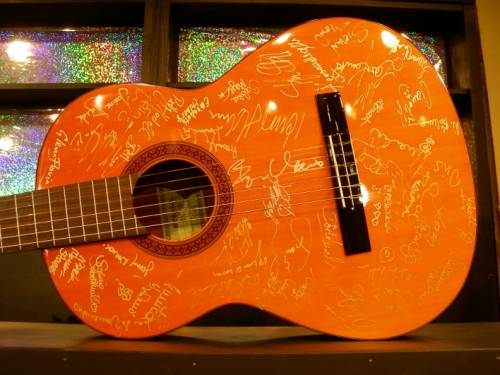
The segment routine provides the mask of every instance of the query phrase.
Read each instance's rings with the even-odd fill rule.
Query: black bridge
[[[371,251],[369,236],[362,198],[362,191],[357,170],[355,158],[345,114],[340,94],[335,92],[316,95],[316,103],[326,146],[329,157],[329,161],[339,221],[344,247],[345,255],[352,255]]]

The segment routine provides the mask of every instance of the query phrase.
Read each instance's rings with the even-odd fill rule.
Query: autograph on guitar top
[[[92,90],[70,104],[51,127],[40,153],[35,192],[0,198],[0,252],[41,251],[52,280],[62,299],[78,318],[100,332],[117,337],[138,338],[157,336],[179,327],[220,306],[233,303],[249,304],[311,329],[347,338],[374,339],[398,336],[415,329],[435,318],[451,303],[463,285],[472,261],[476,237],[475,194],[470,164],[460,122],[446,88],[431,64],[405,37],[380,24],[350,18],[332,18],[309,22],[287,31],[255,51],[217,81],[202,88],[186,90],[139,84],[119,84]]]

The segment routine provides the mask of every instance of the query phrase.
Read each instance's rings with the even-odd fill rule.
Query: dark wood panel
[[[250,1],[246,0],[167,0],[172,3],[197,4],[207,4],[211,3],[228,4],[276,4],[306,4],[308,5],[323,4],[339,6],[344,5],[348,5],[358,7],[400,8],[401,9],[425,9],[436,10],[440,9],[453,10],[459,10],[462,4],[473,3],[474,0],[406,0],[401,1],[393,0],[254,0]]]
[[[66,106],[69,102],[90,90],[96,88],[103,86],[105,84],[6,84],[0,86],[0,108],[13,108],[17,109],[28,108],[58,108]]]
[[[160,84],[171,80],[171,73],[173,69],[169,69],[169,66],[176,63],[171,61],[172,51],[176,51],[176,47],[170,39],[172,35],[170,19],[171,13],[169,1],[159,0],[146,0],[145,13],[144,49],[143,72],[143,81],[147,83],[156,83]]]
[[[376,21],[399,30],[442,31],[450,32],[456,28],[462,16],[463,6],[456,6],[436,5],[432,7],[420,7],[416,4],[397,2],[365,1],[342,2],[320,1],[307,2],[303,1],[287,2],[280,1],[243,3],[231,3],[203,1],[197,2],[182,1],[182,2],[173,1],[171,5],[175,29],[180,25],[243,26],[276,27],[285,29],[316,18],[341,16],[362,18]]]
[[[23,27],[57,27],[80,26],[143,26],[144,3],[132,1],[123,1],[89,2],[81,1],[77,2],[73,1],[66,2],[48,1],[34,2],[36,1],[26,2],[0,2],[0,24],[2,28]]]
[[[499,278],[500,268],[500,248],[499,243],[500,239],[498,209],[499,205],[498,186],[496,175],[495,156],[493,146],[491,123],[489,117],[489,109],[486,88],[484,68],[482,62],[482,54],[477,19],[476,8],[471,5],[465,7],[465,30],[468,49],[468,56],[471,68],[471,94],[472,111],[476,132],[478,175],[477,197],[478,201],[478,238],[483,241],[483,246],[477,245],[476,263],[481,262],[475,269],[482,272],[487,272],[489,285],[477,285],[478,290],[474,291],[474,285],[467,285],[471,294],[477,292],[481,287],[488,287],[491,291],[495,290],[497,299],[497,319],[500,318],[499,298],[500,294],[500,282]]]
[[[455,375],[476,373],[483,374],[497,374],[500,370],[500,324],[438,324],[428,325],[402,338],[382,341],[354,341],[338,339],[297,327],[186,327],[154,340],[118,340],[104,337],[82,325],[10,323],[0,323],[0,359],[4,375],[27,373],[48,374],[146,374],[173,373],[178,374],[223,373],[254,374],[259,371],[272,372],[276,374],[330,373],[341,374],[402,374]]]

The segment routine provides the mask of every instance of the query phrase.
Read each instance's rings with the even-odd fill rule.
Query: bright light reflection
[[[388,31],[385,30],[381,32],[381,37],[383,44],[392,50],[390,51],[395,51],[398,45],[399,45],[399,41],[397,37],[393,34]]]
[[[52,113],[49,117],[52,122],[54,122],[59,116],[59,114],[55,113],[53,115]]]
[[[285,33],[277,38],[273,43],[274,44],[282,44],[286,42],[289,39],[291,35],[291,33]]]
[[[95,99],[95,106],[100,110],[102,110],[103,106],[103,102],[104,98],[103,95],[97,95]]]
[[[362,206],[366,206],[367,203],[369,199],[369,193],[365,186],[366,185],[360,184],[361,194],[361,195],[359,198],[360,202],[364,205]]]
[[[276,102],[275,102],[271,100],[271,101],[268,102],[267,107],[267,108],[269,112],[273,112],[276,111],[277,107],[277,106]]]
[[[252,47],[248,47],[240,49],[241,54],[243,55],[247,54],[256,50],[256,47],[250,46]]]
[[[9,151],[13,148],[14,144],[13,140],[9,137],[2,137],[4,138],[0,138],[0,151]]]
[[[31,43],[23,41],[13,41],[8,44],[6,51],[10,59],[15,62],[20,63],[24,63],[29,61],[29,58],[33,55],[31,51],[32,47]]]
[[[355,113],[353,107],[348,102],[344,107],[346,115],[352,118],[355,118]]]

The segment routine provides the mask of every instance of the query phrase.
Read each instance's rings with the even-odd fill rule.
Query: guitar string
[[[177,193],[190,190],[204,188],[212,187],[212,183],[207,185],[198,185],[194,187],[190,187],[172,190],[173,192]],[[192,179],[196,179],[205,177],[205,175],[199,175],[197,176],[193,176],[189,178],[173,180],[168,181],[168,183],[177,182],[181,182],[186,181]],[[158,182],[154,183],[145,185],[141,185],[140,188],[143,188],[160,186],[165,183]],[[69,185],[64,185],[65,189],[62,192],[70,191],[69,187],[70,188],[76,189],[78,185],[86,184],[84,183]],[[69,200],[64,198],[59,200],[55,199],[51,200],[54,204],[63,204]],[[108,195],[104,194],[93,194],[93,198],[100,199],[106,199]],[[140,198],[144,198],[157,196],[157,193],[142,194]],[[19,206],[18,209],[27,208],[31,209],[33,207],[33,203],[30,204]],[[35,194],[52,189],[59,188],[57,187],[54,188],[44,189],[32,192]],[[13,210],[11,209],[13,208],[1,209],[0,213]],[[324,167],[319,167],[317,168],[311,169],[308,171],[315,171],[320,170]],[[248,191],[249,189],[239,190],[234,191],[234,193],[240,193],[238,192]],[[287,175],[294,174],[294,172],[286,172],[281,175]],[[38,211],[38,214],[43,214],[49,211]],[[118,202],[118,200],[113,200],[109,202],[115,204]],[[265,187],[254,187],[251,189],[256,189],[265,188]],[[127,177],[125,176],[117,176],[120,177]],[[114,178],[108,178],[109,180]]]
[[[216,194],[204,195],[204,198],[216,198],[231,194],[233,194],[257,190],[268,189],[270,186],[258,186],[251,189],[233,190],[229,192]],[[198,185],[194,187],[189,187],[173,190],[171,191],[176,193],[193,190],[201,190],[205,188],[213,188],[212,183],[207,185]],[[296,184],[306,181],[325,179],[332,178],[329,176],[320,176],[320,177],[301,179],[296,179],[292,182]],[[38,215],[45,215],[49,213],[48,209],[47,211],[36,211],[27,215],[22,216],[23,218]],[[68,217],[67,212],[70,209],[80,209],[80,204],[75,205],[64,205],[64,212]],[[142,194],[134,197],[146,198],[157,197],[158,193],[153,193],[149,194]],[[137,206],[134,206],[135,209],[158,206],[163,203],[156,203],[154,204],[149,204]],[[97,205],[93,202],[87,206],[82,205],[83,209],[86,211],[93,208]],[[175,203],[181,203],[185,201],[185,199],[180,199],[167,202],[170,204]],[[93,198],[101,198],[106,197],[106,192],[103,195],[93,194]],[[156,184],[153,184],[141,186],[142,189],[145,186],[151,187],[152,186],[162,186],[161,182]],[[33,209],[33,204],[20,207],[18,209],[22,208]],[[61,206],[61,210],[52,210],[54,214],[62,213],[63,210]],[[55,201],[55,203],[67,202],[68,198],[63,200]],[[117,202],[121,202],[121,200],[111,200],[110,203],[116,204]],[[12,211],[13,208],[0,210],[0,212],[4,211]],[[82,216],[92,216],[96,213],[89,213]],[[110,213],[115,213],[119,211],[115,210],[109,210]],[[63,189],[64,196],[66,194],[67,189]],[[104,211],[96,214],[103,213],[108,213],[108,211]],[[322,169],[318,168],[310,170],[312,171]],[[285,185],[290,186],[290,183],[285,183]],[[47,190],[39,190],[39,192],[45,191]],[[63,185],[67,188],[69,185]],[[285,173],[282,175],[289,174],[290,173]],[[6,219],[10,220],[12,217]],[[197,176],[198,178],[203,176]],[[69,217],[71,220],[73,217]],[[44,222],[40,222],[42,225]]]
[[[207,177],[204,173],[203,175],[197,175],[179,179],[166,181],[160,183],[156,182],[149,184],[139,186],[140,188],[155,187],[162,184],[166,183],[181,182]],[[321,155],[319,156],[313,156],[299,160],[301,161],[305,161],[313,159],[322,163],[323,166],[326,162],[322,160],[317,160],[325,155]],[[161,172],[157,174],[145,175],[140,176],[140,178],[144,177],[148,177],[161,174]],[[297,172],[292,171],[281,174],[283,175],[292,174],[296,174]],[[314,170],[318,170],[324,167],[320,166],[317,166],[319,167],[314,169],[312,168],[306,171]],[[190,169],[196,169],[201,170],[201,169],[196,167]],[[290,164],[289,167],[294,168]],[[117,176],[120,177],[126,177],[124,176]],[[353,163],[348,163],[351,164]]]
[[[198,185],[195,187],[189,187],[172,190],[172,192],[178,193],[180,192],[204,188],[208,188],[212,187],[212,183],[207,185]],[[323,164],[317,167],[308,169],[302,172],[307,172],[320,171],[328,167],[324,161],[320,160],[316,157],[312,157],[308,159],[315,159]],[[193,179],[197,179],[207,177],[204,175],[200,175],[187,178],[169,181],[167,181],[168,183],[177,182],[182,182]],[[161,186],[167,182],[156,182],[149,184],[139,186],[141,189],[150,187],[154,187]],[[339,166],[346,168],[347,174],[340,175],[339,178],[350,177],[356,174],[348,172],[348,168],[352,163],[347,163],[349,164]],[[141,198],[148,197],[153,197],[157,195],[157,193],[151,193],[147,194],[141,195]],[[298,173],[294,171],[291,171],[280,174],[280,176],[292,175]],[[261,186],[259,187],[253,187],[249,190],[256,190],[264,188],[268,188],[265,186]],[[260,180],[269,179],[268,176],[262,176]],[[249,189],[241,190],[234,191],[235,193],[244,191],[248,191]],[[326,178],[323,176],[319,178]],[[328,175],[327,178],[331,178]],[[180,200],[181,203],[184,200]],[[213,197],[211,196],[205,196],[208,197]]]
[[[177,172],[195,169],[200,170],[200,168],[194,166],[192,167],[187,167],[174,170],[159,172],[147,175],[143,175],[146,177],[165,174],[177,173]],[[197,179],[205,177],[205,175],[199,175],[197,176],[193,176],[186,178],[169,181],[170,183],[175,182],[180,182],[193,179]],[[343,166],[347,172],[348,170],[348,165],[353,164],[353,162],[347,163],[345,156],[353,153],[345,153],[343,147],[341,147],[342,151],[342,155],[345,162]],[[311,146],[311,147],[293,150],[296,152],[303,151],[301,150],[307,151],[313,149],[322,148],[322,146]],[[349,188],[352,196],[351,186],[350,179],[350,174],[349,172],[345,175],[336,177],[347,177]],[[154,183],[152,184],[142,185],[141,188],[161,185],[161,183]],[[341,141],[335,145],[350,144],[350,141],[344,142],[340,136],[339,141]],[[178,192],[193,189],[189,187],[172,191]],[[304,160],[313,159],[317,160],[318,156],[314,156],[305,159],[299,160],[303,162]],[[311,168],[310,171],[323,169],[323,166],[318,168]],[[205,187],[212,187],[210,184],[205,186],[197,186],[198,189]],[[118,182],[118,188],[120,188],[120,176],[117,176]],[[109,195],[105,194],[108,205],[109,207]],[[341,191],[346,186],[340,186],[336,188]],[[279,175],[295,173],[296,172],[287,172]],[[23,207],[35,208],[34,206],[28,205]],[[66,201],[62,200],[65,204],[65,210],[67,210]],[[75,184],[79,189],[81,184]],[[39,215],[43,215],[45,212],[39,212]],[[104,179],[105,182],[113,178]],[[78,208],[82,209],[81,202]],[[321,164],[327,164],[322,161],[320,159]],[[52,206],[49,208],[52,214]],[[88,215],[98,214],[95,211],[94,213]],[[140,197],[145,198],[147,194]],[[16,208],[16,215],[18,214],[18,210]],[[7,211],[10,209],[5,209],[2,211]],[[54,203],[58,203],[62,201],[57,201]],[[169,203],[178,203],[175,201]],[[284,162],[288,164],[288,160]],[[83,219],[83,211],[82,213],[82,221]],[[297,163],[298,159],[294,161]],[[69,187],[73,185],[66,185]],[[149,195],[156,195],[155,193]],[[110,209],[108,213],[112,212]],[[320,155],[321,158],[324,155]],[[50,189],[46,190],[50,192]],[[95,200],[96,196],[93,197]],[[211,196],[206,196],[207,198]]]
[[[93,212],[83,215],[83,217],[90,216],[94,216],[97,214],[107,214],[120,213],[121,211],[117,209],[97,212],[92,203],[91,205],[87,206],[73,205],[61,207],[61,210],[52,210],[53,215],[62,213],[66,214],[65,219],[81,218],[81,216],[73,216],[68,218],[66,212],[70,209],[76,209],[80,210],[81,206],[86,212],[90,208]],[[269,186],[261,186],[250,189],[239,190],[228,192],[224,192],[217,194],[205,195],[204,198],[219,198],[227,195],[251,191],[269,189]],[[320,176],[320,177],[295,180],[291,183],[286,183],[289,181],[282,181],[282,185],[289,187],[299,184],[304,181],[310,182],[316,180],[327,180],[331,179],[331,176]],[[167,202],[141,205],[128,209],[131,210],[135,210],[143,208],[161,206],[167,204],[182,203],[185,199],[176,200]],[[47,215],[50,211],[39,211],[34,214],[30,211],[28,215],[19,216],[25,218],[43,215]],[[334,186],[330,188],[333,191],[337,191],[341,189],[347,189],[347,186],[337,187],[339,186]],[[212,185],[204,185],[196,187],[198,189],[205,187],[212,187]],[[176,190],[176,192],[188,190],[193,190],[191,188],[182,189]],[[360,184],[351,185],[352,188],[360,187]],[[37,222],[37,225],[48,223],[47,221],[43,222]],[[15,227],[7,227],[6,229],[11,229]],[[5,211],[9,211],[13,208],[5,210]],[[13,217],[5,219],[9,220]],[[112,203],[118,202],[117,200]],[[258,198],[259,201],[262,198]],[[147,196],[145,195],[140,198]],[[310,192],[315,192],[311,190]]]
[[[172,204],[172,202],[164,202],[136,207],[106,211],[96,212],[68,217],[64,217],[56,220],[42,221],[36,222],[36,227],[45,224],[51,224],[55,222],[73,220],[82,220],[82,225],[70,227],[68,228],[82,228],[89,225],[98,225],[98,224],[83,224],[83,217],[94,217],[97,215],[104,215],[118,214],[131,211],[134,212],[139,208],[152,207],[160,207],[166,205]],[[310,193],[314,193],[322,191],[335,191],[339,189],[338,187],[331,187],[327,188],[301,191],[293,193],[289,193],[288,196],[299,195]],[[148,217],[160,216],[161,217],[183,212],[179,210],[175,211],[164,212],[160,214],[136,216],[139,220]],[[227,203],[225,204],[220,204],[190,208],[189,211],[206,209],[208,208],[221,207],[232,204],[234,203]],[[267,199],[267,197],[261,197],[239,201],[237,204],[262,201]],[[124,222],[120,219],[112,220],[99,223],[100,225]],[[20,225],[19,228],[27,227],[31,227],[35,225],[35,220],[33,223]],[[23,219],[34,216],[32,213],[18,217]],[[2,228],[2,232],[9,229],[16,229],[19,227],[17,226],[16,226]],[[50,230],[48,231],[36,231],[37,234],[54,232]],[[233,194],[232,192],[219,194],[218,196]],[[361,197],[363,195],[357,195],[352,197],[355,198]],[[323,177],[320,179],[329,179],[332,177]],[[12,236],[9,238],[16,238],[19,236]],[[126,220],[135,219],[132,217]],[[352,187],[361,187],[359,185]],[[333,198],[337,200],[341,198]]]
[[[92,211],[94,212],[79,216],[65,217],[57,221],[75,219],[83,219],[83,217],[95,216],[101,214],[121,213],[121,210],[111,210],[99,212],[92,206]],[[225,195],[243,192],[247,192],[250,190],[256,190],[269,189],[269,186],[261,186],[255,188],[216,194],[218,195],[208,195],[203,198],[210,198],[221,197]],[[135,210],[143,208],[159,206],[176,203],[184,202],[184,200],[174,200],[174,201],[150,204],[129,208],[126,210]],[[342,189],[346,189],[349,187],[343,186],[341,187],[335,186],[327,189],[334,191],[338,191]],[[331,179],[331,176],[324,176],[306,180],[309,181],[314,180]],[[22,216],[18,216],[24,219],[30,217],[36,216],[30,212],[30,214]],[[38,211],[36,215],[45,215],[50,211]],[[289,187],[293,185],[284,181],[281,183],[285,186]],[[360,184],[351,184],[350,187],[353,188],[360,187]],[[39,225],[50,223],[50,221],[38,222],[36,223]],[[52,210],[52,214],[60,213],[63,211]],[[69,206],[69,208],[84,208],[79,205],[73,207]],[[179,212],[172,211],[164,214],[174,214]],[[4,230],[9,229],[18,228],[16,227],[5,227]],[[238,202],[241,203],[247,203],[249,200]],[[66,212],[68,208],[66,205],[63,210]],[[256,200],[261,200],[265,198],[257,198]],[[316,191],[325,190],[323,189],[317,189]],[[204,187],[211,187],[211,185],[207,185]],[[187,190],[185,189],[181,189],[176,191]],[[198,209],[202,209],[204,207],[198,207]],[[121,220],[116,220],[113,222],[118,222]],[[293,183],[297,184],[296,179]],[[313,190],[306,192],[315,192]],[[85,212],[89,207],[87,205]],[[34,224],[26,224],[30,226]],[[193,188],[186,188],[189,190]],[[294,194],[300,194],[301,192]],[[353,196],[353,198],[358,196]]]
[[[214,217],[219,217],[239,215],[263,211],[264,212],[269,210],[265,208],[260,207],[258,208],[224,214],[219,214],[207,216],[202,218],[207,219]],[[322,199],[295,203],[290,206],[301,206],[307,204],[317,204],[336,200],[339,198],[330,198],[326,199]],[[199,220],[200,218],[194,218],[177,221],[143,226],[141,228],[148,228],[168,225],[173,224],[177,224],[180,222]],[[56,246],[55,241],[66,240],[70,240],[77,237],[83,237],[83,234],[69,237],[59,237],[56,239],[41,240],[38,242],[52,242],[52,245],[47,245],[48,247],[52,246]],[[137,228],[130,228],[126,229],[124,228],[119,230],[100,232],[100,234],[104,234],[122,232],[126,235],[126,230],[134,230]],[[14,245],[8,245],[1,248],[2,254],[6,249],[13,248],[19,248],[19,244],[17,243]],[[30,242],[26,242],[21,245],[25,246],[38,243],[35,241]],[[96,236],[97,232],[95,233],[87,233],[86,236]],[[3,240],[11,238],[17,238],[17,236],[12,236],[8,237],[3,237]],[[22,236],[34,235],[34,233],[30,233],[28,234],[23,234]],[[46,234],[52,231],[45,231]],[[125,220],[134,220],[132,218]],[[57,230],[66,230],[65,228]],[[95,223],[90,225],[96,225]],[[70,245],[72,243],[68,241]],[[77,228],[82,228],[78,226]]]
[[[194,167],[189,167],[172,170],[153,173],[139,176],[141,178],[146,177],[151,177],[164,175],[176,173],[182,171],[187,171],[195,169],[200,170],[200,167],[192,166]],[[180,182],[199,178],[205,175],[201,175],[199,176],[194,176],[186,178],[168,181],[169,183],[176,182]],[[310,159],[315,159],[323,157],[325,155],[320,155],[318,156],[312,156],[301,159],[299,161],[306,161]],[[84,182],[65,185],[67,187],[75,187],[90,182],[85,180]],[[304,150],[316,149],[322,146],[313,146],[308,148],[303,148],[294,150],[294,152]],[[115,178],[123,178],[128,176],[126,175],[121,175],[119,176],[114,176],[102,179],[103,180],[107,180]],[[158,186],[158,183],[152,183],[154,184],[142,185],[141,188],[149,187]],[[59,188],[62,186],[56,186],[50,188],[38,190],[40,191]],[[29,204],[18,207],[21,208],[28,208],[32,206]],[[55,199],[54,203],[64,202],[64,199],[60,200]],[[0,213],[3,211],[7,211],[10,209],[0,209]],[[97,179],[93,181],[95,182],[101,180],[101,179]],[[294,160],[295,164],[299,160]],[[345,155],[351,155],[351,153]],[[155,193],[149,194],[154,195]],[[24,194],[22,193],[17,195]]]
[[[196,166],[187,167],[166,171],[157,172],[143,175],[140,175],[139,178],[146,178],[158,176],[163,176],[169,174],[177,173],[183,171],[187,171],[196,169],[200,170],[202,169]],[[299,152],[317,149],[324,149],[324,146],[318,145],[320,146],[313,146],[302,148],[298,148],[291,151],[292,152]],[[195,176],[186,178],[174,180],[168,182],[180,182],[201,177],[204,176]],[[324,153],[321,155],[312,156],[299,160],[302,161],[318,158],[327,157]],[[112,176],[107,178],[103,178],[102,180],[110,179],[118,177],[126,177],[126,175],[121,175],[119,176]],[[85,182],[66,185],[66,187],[75,186],[79,184],[83,184],[89,181],[83,181]],[[160,184],[151,184],[149,185],[144,185],[141,187],[157,186]],[[353,152],[349,152],[344,154],[344,155],[348,156],[353,155]],[[348,165],[354,163],[354,161],[345,165],[346,170]],[[32,207],[29,205],[20,207],[20,208],[27,207]],[[350,142],[343,142],[343,144],[350,144]],[[55,203],[63,202],[62,200],[56,201]],[[343,156],[340,154],[334,154],[337,156]],[[59,186],[55,186],[50,189],[54,189]],[[334,143],[335,147],[340,144]],[[101,179],[97,179],[93,181],[99,181]],[[41,189],[44,190],[49,190],[47,189]],[[297,162],[298,160],[293,161]]]
[[[327,162],[317,159],[325,155],[318,156],[313,156],[300,160],[303,161],[313,159],[316,161],[319,161],[324,165],[309,169],[304,172],[313,171],[318,171],[324,168],[328,168]],[[187,178],[182,178],[168,181],[168,183],[181,182],[197,179],[205,177],[205,175],[200,175],[196,176],[192,176]],[[166,182],[156,182],[155,183],[147,184],[139,187],[143,188],[159,186]],[[165,172],[160,172],[148,175],[143,175],[147,177],[174,172],[175,171],[167,171]],[[68,188],[73,187],[76,189],[77,186],[88,182],[81,182],[83,183],[76,184],[64,185]],[[53,204],[64,203],[65,199],[53,199]],[[171,190],[174,192],[179,192],[193,189],[191,188],[185,188],[183,189]],[[101,195],[95,195],[96,198],[107,199],[106,193]],[[19,207],[19,209],[24,208],[31,208],[33,204],[27,204]],[[157,193],[143,194],[142,197],[148,197],[155,196]],[[295,174],[296,172],[291,171],[281,174],[286,175]],[[111,177],[106,179],[109,180],[115,178],[122,178],[127,176],[117,176],[115,177]],[[189,167],[181,170],[196,169],[200,169],[197,167]],[[34,193],[40,192],[44,190],[54,189],[58,187],[46,189],[35,191]],[[343,166],[347,172],[348,166],[353,163],[348,163],[348,165]],[[10,211],[10,209],[1,209],[0,213],[7,211]],[[350,177],[347,174],[339,176],[340,178],[346,177]],[[203,187],[210,187],[213,185],[206,185],[202,186],[198,186],[198,188]],[[117,200],[109,202],[114,204],[118,202]],[[41,215],[45,212],[40,212]]]
[[[158,176],[174,173],[181,171],[185,171],[197,169],[197,170],[201,170],[201,168],[195,166],[193,167],[189,167],[173,170],[155,173],[144,175],[139,176],[139,178]],[[207,175],[199,175],[195,176],[173,180],[168,181],[168,183],[178,182],[182,182],[205,177]],[[139,187],[142,188],[153,187],[160,186],[162,183],[155,182],[150,184],[142,185]],[[306,161],[314,158],[317,162],[317,159],[322,157],[325,155],[320,155],[318,156],[313,156],[301,159],[300,161]],[[127,177],[126,176],[119,175],[121,176],[111,177],[107,178],[107,179]],[[310,169],[307,171],[320,170],[322,167],[318,167],[319,168]],[[345,165],[346,171],[350,164],[354,163],[354,161]],[[71,185],[66,185],[66,187],[70,187],[79,184],[69,184]],[[55,203],[65,202],[63,200],[56,200]],[[174,190],[176,192],[190,189],[186,189]],[[308,149],[322,147],[320,146],[315,146]],[[290,174],[296,172],[288,172],[283,174]],[[148,196],[153,196],[157,193],[152,193]],[[327,164],[324,161],[320,160],[323,164]],[[20,207],[31,207],[30,205]],[[352,153],[349,153],[345,155],[352,155]],[[87,182],[82,182],[81,185]],[[345,177],[344,175],[339,177]],[[117,203],[115,201],[111,203]],[[298,160],[293,161],[297,162]],[[58,187],[54,187],[53,189]]]
[[[182,171],[187,171],[196,169],[201,170],[201,168],[196,166],[191,166],[193,167],[188,167],[171,170],[152,173],[138,176],[141,178],[146,177],[152,177],[159,176],[176,173]],[[301,148],[295,149],[289,152],[298,153],[304,151],[314,150],[319,148],[324,149],[324,146],[310,146],[312,147]],[[305,158],[300,160],[301,161],[317,158],[327,157],[326,153],[320,154],[322,155],[309,156]],[[349,156],[354,155],[353,151],[341,154],[339,153],[334,154],[337,156],[344,156],[342,155]],[[336,143],[334,141],[334,146],[338,146],[342,144]],[[342,142],[343,145],[350,144],[350,142]],[[257,162],[262,163],[262,160],[258,160]],[[293,162],[299,161],[298,159]],[[181,181],[180,179],[176,181]],[[354,162],[348,164],[355,163]],[[120,177],[122,176],[117,176]],[[112,178],[114,177],[109,177]],[[190,178],[185,178],[188,179]]]
[[[177,172],[182,169],[182,170],[193,169],[199,169],[199,168],[195,166],[193,167],[183,168],[175,170],[171,170],[166,172],[160,172],[156,174],[172,173]],[[86,216],[92,216],[100,214],[101,213],[96,212],[90,213],[92,214],[83,215],[83,211],[80,217],[75,217],[77,218],[81,218],[82,220],[82,225],[83,226],[79,227],[84,229],[86,225],[83,221],[83,217]],[[342,187],[335,187],[327,189],[318,189],[321,190],[340,190],[346,188],[345,186],[340,186]],[[174,214],[179,212],[167,212],[167,213],[152,215],[146,215],[149,216],[156,216],[161,215],[161,216]],[[258,198],[258,199],[243,201],[240,203],[245,203],[250,201],[261,200],[265,198]],[[351,191],[351,196],[352,194],[352,190],[350,189],[355,186],[353,184],[351,188],[349,177],[347,175],[349,183],[349,188]],[[304,149],[306,150],[310,149],[319,148],[323,146],[314,146],[312,147]],[[213,206],[209,206],[207,207],[198,207],[194,209],[204,209],[212,207]],[[290,195],[296,195],[306,193],[304,192],[301,192],[292,194]],[[342,142],[342,139],[340,139],[340,144],[344,143],[348,144],[351,142]],[[347,165],[353,163],[345,163],[345,168],[347,171]],[[316,170],[324,168],[322,167],[318,168],[310,169],[312,170]],[[198,178],[201,176],[193,176],[189,179],[194,178]],[[110,224],[112,229],[112,224],[113,220],[110,220],[109,224]],[[58,220],[68,220],[67,216],[66,218],[60,219]],[[153,226],[163,225],[167,225],[165,224],[157,224]],[[108,210],[108,214],[109,214],[114,211]],[[97,222],[96,224],[86,224],[89,225],[94,225],[98,226]],[[21,237],[19,235],[17,236],[12,236],[15,238]],[[116,222],[120,222],[120,220],[114,220],[115,223]],[[53,221],[51,220],[50,222],[52,226],[53,225]],[[317,158],[316,156],[315,156],[308,159]],[[153,186],[160,184],[149,184]],[[134,208],[130,208],[127,210],[134,210]],[[341,155],[346,155],[344,151]],[[165,204],[170,204],[173,202],[168,202]],[[52,231],[46,231],[49,232],[54,232],[54,228]],[[136,219],[136,216],[134,215],[133,219]],[[16,214],[17,216],[18,212],[16,209]],[[124,223],[124,220],[122,215],[122,220]],[[197,218],[194,220],[198,220],[201,218]],[[35,224],[27,224],[31,226]],[[331,179],[331,176],[326,177]],[[4,228],[4,230],[7,229],[11,229],[9,228]],[[164,204],[166,203],[161,203],[158,205]],[[37,223],[41,225],[43,222],[39,223]],[[119,180],[119,178],[121,176],[117,176]],[[120,182],[118,179],[118,183],[120,184]],[[247,192],[250,189],[246,189]],[[122,211],[121,210],[122,214],[123,215],[123,209]],[[80,204],[80,209],[82,208]],[[44,213],[39,213],[40,215]],[[27,216],[32,216],[31,214]],[[115,210],[115,212],[117,211],[119,210]],[[79,186],[78,184],[75,185]],[[35,234],[39,233],[37,232],[38,233],[33,233]],[[107,194],[106,197],[108,197]],[[182,180],[184,179],[179,179]],[[181,189],[184,190],[186,189]],[[181,190],[176,190],[179,191]],[[311,192],[313,191],[308,191]],[[337,198],[332,198],[335,199]],[[129,220],[131,219],[126,219]]]
[[[193,166],[191,167],[178,168],[172,170],[164,171],[141,175],[137,175],[139,179],[140,178],[145,178],[161,176],[177,173],[182,171],[199,170],[203,169],[197,166]],[[324,146],[310,146],[312,147],[301,148],[295,149],[290,152],[298,152],[311,150],[320,148],[324,148]],[[198,178],[205,176],[203,174],[198,176],[193,176],[185,178],[168,181],[169,183],[176,182],[180,182]],[[311,156],[297,160],[291,162],[303,161],[325,157],[328,157],[324,154],[319,155]],[[96,181],[123,177],[127,177],[127,175],[120,175],[118,176],[113,176],[105,178],[93,180]],[[344,154],[334,154],[337,156],[343,156],[341,155],[349,156],[354,155],[352,151]],[[66,185],[66,187],[75,186],[79,184],[83,184],[89,181],[85,181],[83,182]],[[160,185],[157,183],[153,183],[155,184],[144,185],[140,186],[143,188],[146,187],[156,186]],[[346,164],[345,167],[353,163],[354,161]],[[334,143],[335,147],[341,144]],[[56,186],[49,189],[57,188],[59,186]],[[343,144],[347,144],[350,142],[343,142]],[[41,190],[47,190],[46,188]],[[30,207],[29,205],[24,207]],[[135,175],[137,174],[130,174]]]

